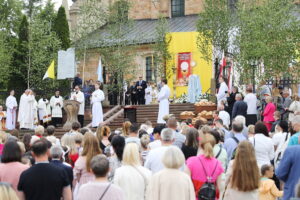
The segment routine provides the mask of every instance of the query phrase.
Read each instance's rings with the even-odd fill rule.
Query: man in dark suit
[[[67,165],[63,163],[62,158],[63,154],[63,150],[61,146],[56,144],[57,145],[52,146],[50,150],[50,154],[52,161],[51,159],[51,163],[63,169],[64,169],[67,174],[70,183],[74,182],[73,181],[73,171],[72,167]]]
[[[140,105],[144,105],[145,103],[145,89],[147,88],[147,84],[146,81],[142,80],[142,76],[140,76],[138,81],[136,83],[137,96],[138,104]]]
[[[246,119],[247,112],[247,108],[248,108],[247,104],[243,101],[242,97],[243,96],[239,93],[235,95],[235,99],[236,101],[233,106],[232,117],[233,120],[236,116],[241,115],[245,117]]]
[[[74,77],[73,86],[73,90],[75,87],[76,86],[82,86],[82,79],[80,77],[80,73],[77,73],[75,79]]]
[[[132,83],[132,84],[129,89],[131,98],[131,103],[132,105],[136,105],[137,103],[137,92],[135,84],[137,83],[133,82]]]

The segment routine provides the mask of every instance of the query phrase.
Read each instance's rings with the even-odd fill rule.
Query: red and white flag
[[[233,75],[233,61],[231,61],[230,64],[229,72],[228,85],[228,92],[231,93],[232,89],[232,85],[233,79],[232,81]]]
[[[223,70],[225,66],[226,68],[226,60],[225,53],[223,50],[222,61],[221,59],[220,73],[219,77],[222,77],[223,75]]]

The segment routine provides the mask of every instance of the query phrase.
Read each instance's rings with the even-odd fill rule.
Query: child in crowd
[[[276,200],[277,197],[282,197],[283,195],[283,191],[279,191],[275,184],[275,182],[270,178],[272,178],[274,174],[274,170],[273,166],[269,165],[263,165],[261,168],[261,178],[259,190],[259,200]]]

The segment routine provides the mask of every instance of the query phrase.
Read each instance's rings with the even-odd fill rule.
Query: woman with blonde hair
[[[9,184],[4,182],[0,182],[0,199],[3,200],[19,200],[19,199],[16,193]]]
[[[63,147],[67,147],[69,151],[68,152],[66,158],[65,156],[65,161],[71,165],[73,167],[79,156],[79,150],[76,145],[75,138],[75,136],[70,134],[65,134],[61,139],[61,144]]]
[[[100,147],[102,151],[103,153],[105,149],[105,148],[110,145],[109,139],[108,139],[111,133],[111,131],[109,127],[107,126],[103,126],[99,128],[98,127],[96,134],[98,140],[100,145]]]
[[[139,150],[139,146],[135,143],[128,143],[125,147],[123,155],[122,167],[116,169],[113,182],[117,185],[124,191],[125,195],[125,200],[144,200],[145,198],[146,188],[148,184],[148,181],[151,175],[150,171],[142,166],[141,167],[141,162]]]
[[[247,141],[243,141],[239,143],[236,152],[235,159],[230,162],[226,175],[226,179],[225,183],[227,188],[224,194],[224,200],[234,200],[238,199],[249,200],[255,200],[259,199],[258,192],[260,175],[255,155],[255,151],[252,144]]]
[[[122,137],[123,135],[126,139],[129,135],[130,131],[131,124],[132,125],[130,121],[125,121],[122,126]]]
[[[174,146],[170,146],[165,152],[162,158],[162,163],[164,164],[165,168],[154,175],[150,180],[149,185],[147,189],[147,200],[163,200],[167,199],[178,200],[195,200],[195,196],[193,183],[188,175],[180,171],[179,168],[183,166],[185,159],[183,154],[180,149]],[[169,192],[171,191],[164,188],[169,188],[177,192]]]
[[[95,178],[94,174],[91,171],[90,162],[93,157],[99,154],[101,154],[101,150],[99,147],[99,143],[96,137],[90,132],[89,132],[84,135],[83,140],[83,150],[81,154],[75,163],[75,165],[73,170],[75,185],[74,194],[75,198],[77,193],[81,185],[94,180]]]
[[[187,168],[186,169],[186,173],[191,177],[195,190],[196,198],[202,195],[200,191],[201,187],[207,182],[213,183],[216,187],[216,199],[219,195],[219,191],[223,188],[221,188],[221,175],[224,171],[221,162],[214,157],[213,148],[216,143],[214,136],[210,134],[204,134],[200,142],[199,147],[202,150],[198,151],[201,152],[200,155],[191,157],[186,161]]]

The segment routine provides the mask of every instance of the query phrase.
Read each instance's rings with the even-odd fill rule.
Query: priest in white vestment
[[[74,91],[71,95],[70,100],[74,100],[80,103],[78,115],[78,120],[81,125],[82,128],[84,124],[84,114],[85,102],[85,98],[83,92],[80,91],[80,87],[79,86],[75,86]]]
[[[95,86],[95,90],[92,94],[91,100],[92,108],[92,127],[98,127],[101,122],[102,124],[103,120],[103,113],[102,106],[101,102],[105,99],[104,93],[101,89],[100,91],[100,83],[96,83]]]
[[[23,129],[33,129],[34,127],[34,110],[33,110],[35,99],[31,90],[27,89],[24,94],[23,93],[20,99],[20,103],[18,117],[18,121],[20,124],[20,128]]]
[[[63,99],[60,95],[60,91],[56,91],[55,94],[55,96],[52,96],[50,100],[50,105],[52,109],[52,123],[56,128],[58,124],[62,124],[62,117]]]
[[[221,105],[221,101],[226,101],[226,95],[228,92],[228,87],[223,78],[224,77],[220,77],[219,80],[220,86],[218,92],[216,96],[217,97],[217,101],[218,105]]]
[[[170,89],[167,84],[167,80],[162,80],[162,87],[158,95],[157,99],[159,103],[159,109],[157,122],[158,124],[162,124],[166,123],[163,119],[164,116],[169,115],[169,105]]]
[[[43,124],[45,127],[51,120],[51,113],[50,102],[45,98],[41,98],[38,102],[38,111],[40,124]]]
[[[34,126],[32,127],[36,128],[39,124],[38,113],[38,103],[35,98],[35,94],[33,93],[34,100],[33,107],[33,113],[32,113],[34,121]]]
[[[6,128],[7,130],[11,130],[15,129],[16,125],[16,113],[17,107],[18,105],[15,96],[14,98],[15,92],[16,91],[12,90],[9,97],[7,97],[6,102],[7,111],[6,122]]]
[[[152,101],[152,98],[153,92],[151,84],[148,82],[147,84],[147,88],[145,90],[145,105],[149,105]]]

